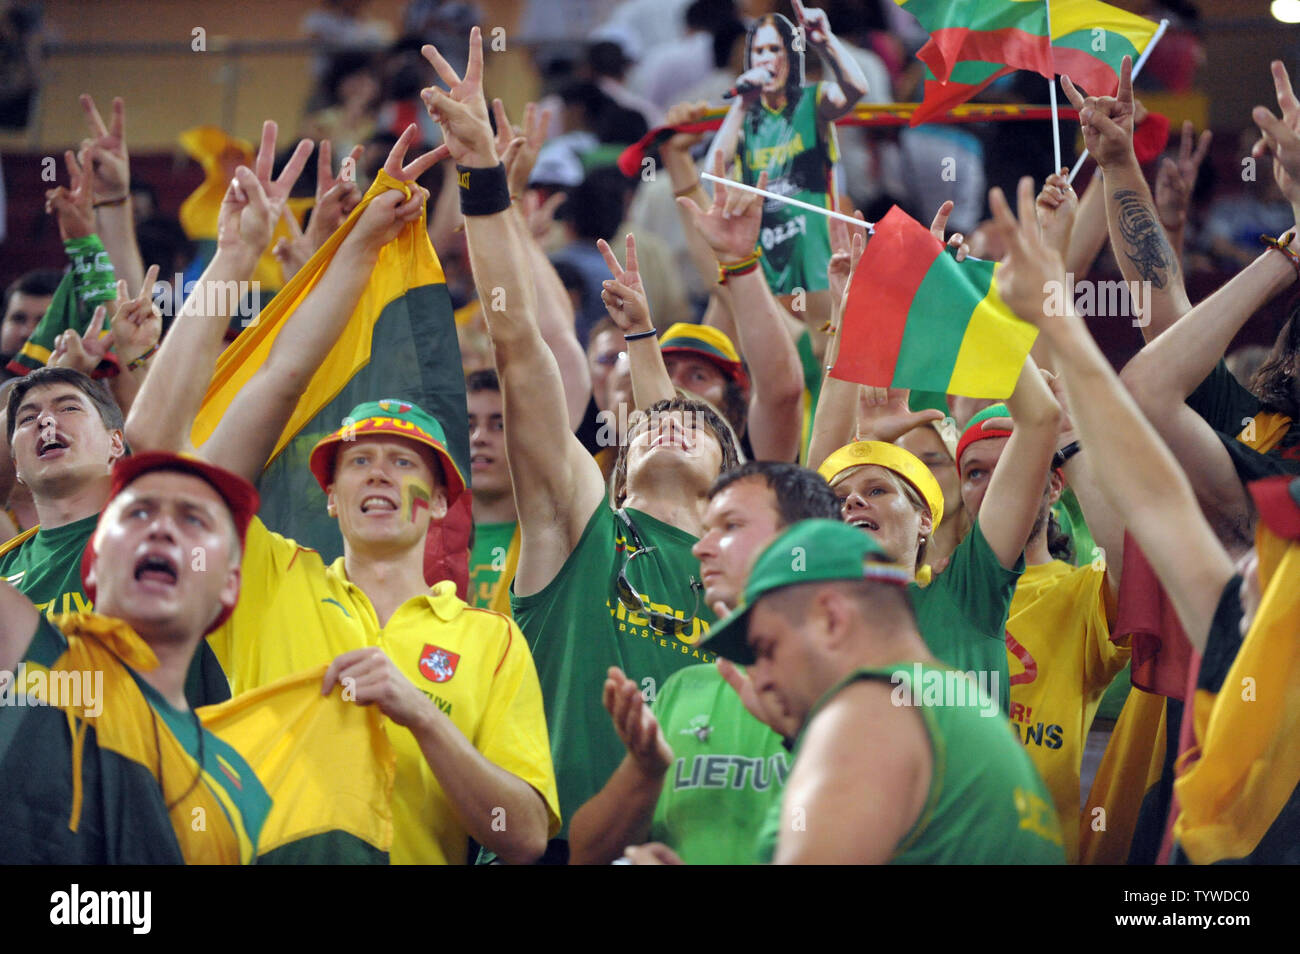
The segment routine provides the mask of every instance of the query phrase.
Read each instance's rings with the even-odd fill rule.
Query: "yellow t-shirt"
[[[1109,597],[1105,572],[1090,565],[1075,567],[1058,560],[1028,567],[1019,579],[1011,605],[1006,632],[1010,681],[1010,720],[1051,794],[1059,814],[1068,863],[1077,862],[1081,761],[1087,733],[1106,688],[1128,661],[1130,648],[1110,642],[1106,601]]]
[[[507,616],[470,607],[456,596],[454,583],[446,580],[401,605],[382,629],[367,595],[347,579],[343,557],[327,567],[318,553],[268,530],[258,518],[250,526],[243,560],[241,597],[233,616],[208,638],[237,695],[289,675],[326,664],[343,652],[379,645],[398,667],[455,725],[487,760],[529,783],[547,802],[550,835],[559,830],[558,799],[540,687],[530,651],[517,625]],[[385,719],[383,724],[398,759],[393,798],[392,863],[464,863],[469,839],[410,731]]]

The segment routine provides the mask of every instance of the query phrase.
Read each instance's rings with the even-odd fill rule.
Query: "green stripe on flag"
[[[914,16],[929,33],[945,28],[961,28],[977,32],[1013,27],[1041,35],[1047,35],[1047,6],[1042,0],[976,0],[972,2],[955,2],[951,0],[904,0],[899,5]]]
[[[1107,63],[1118,73],[1123,56],[1128,55],[1136,62],[1141,53],[1130,39],[1122,34],[1113,31],[1103,30],[1100,36],[1096,36],[1092,30],[1082,30],[1052,40],[1053,47],[1079,50]]]
[[[916,291],[908,312],[906,326],[894,371],[893,386],[905,386],[946,393],[972,311],[987,291],[987,282],[983,289],[977,289],[963,278],[956,262],[945,252],[936,258]]]

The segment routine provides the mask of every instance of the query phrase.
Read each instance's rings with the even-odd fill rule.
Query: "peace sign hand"
[[[135,297],[130,297],[126,280],[118,280],[114,314],[111,323],[111,336],[114,349],[124,364],[128,364],[152,349],[160,340],[162,329],[162,319],[152,300],[152,292],[159,270],[158,265],[152,265],[145,276],[140,291]]]
[[[304,235],[308,257],[320,248],[352,211],[361,200],[362,194],[356,179],[356,168],[364,149],[364,145],[357,145],[341,164],[339,177],[335,178],[332,172],[332,147],[329,140],[322,140],[319,145],[315,202],[310,220]]]
[[[1178,160],[1166,157],[1162,161],[1157,174],[1154,195],[1157,213],[1165,229],[1178,230],[1185,226],[1191,194],[1196,181],[1199,168],[1208,151],[1212,138],[1210,130],[1203,131],[1193,152],[1194,126],[1189,119],[1183,126]]]
[[[468,64],[462,80],[433,45],[426,45],[420,50],[449,88],[447,92],[435,86],[421,90],[421,97],[431,117],[442,129],[444,141],[439,158],[450,153],[458,165],[470,168],[494,168],[500,161],[494,143],[482,88],[483,48],[480,27],[471,28]]]
[[[76,238],[83,238],[95,233],[92,192],[89,177],[84,175],[70,149],[64,153],[65,165],[69,175],[69,187],[59,186],[46,192],[46,212],[56,214],[61,239],[65,242]]]
[[[629,232],[626,239],[626,269],[621,267],[605,239],[597,240],[597,246],[614,278],[604,282],[601,297],[607,311],[624,335],[653,330],[654,326],[651,318],[645,293],[640,277],[634,236]]]
[[[95,200],[110,201],[128,196],[130,190],[129,159],[125,137],[125,111],[123,98],[113,98],[111,126],[106,126],[90,94],[82,94],[79,99],[92,137],[82,141],[81,148],[90,176]]]
[[[1079,110],[1079,117],[1087,148],[1102,168],[1128,161],[1136,162],[1133,144],[1135,113],[1132,82],[1132,59],[1126,55],[1122,62],[1117,94],[1113,97],[1084,97],[1075,87],[1068,76],[1062,75],[1061,84],[1072,105]]]

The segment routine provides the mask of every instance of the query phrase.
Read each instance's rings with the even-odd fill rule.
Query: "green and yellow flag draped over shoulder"
[[[337,524],[327,516],[324,495],[308,467],[311,449],[319,439],[337,430],[350,409],[363,402],[389,398],[412,402],[436,417],[448,435],[448,448],[462,473],[469,473],[466,399],[453,314],[441,267],[428,236],[423,214],[383,248],[348,325],[307,386],[258,484],[262,499],[261,518],[280,533],[322,553],[327,562],[342,554]],[[192,429],[191,440],[199,448],[209,438],[234,397],[266,359],[284,323],[312,291],[370,201],[381,192],[394,188],[410,196],[410,186],[382,172],[346,221],[222,355]]]

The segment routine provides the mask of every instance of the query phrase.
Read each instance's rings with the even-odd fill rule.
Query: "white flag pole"
[[[1049,78],[1049,90],[1053,130],[1054,159],[1053,174],[1061,169],[1061,150],[1060,127],[1056,87],[1057,83],[1055,69],[1053,68],[1052,74]],[[1049,42],[1049,55],[1051,46],[1051,25],[1050,12],[1051,0],[1044,0],[1046,11],[1046,23]]]
[[[866,222],[848,215],[765,190],[740,182],[716,176],[706,172],[700,172],[700,178],[728,187],[745,191],[823,215],[827,217],[841,220],[858,227],[865,227],[868,232],[874,232],[874,223]]]
[[[1132,78],[1136,79],[1142,68],[1168,27],[1168,19],[1162,19],[1159,24],[1150,42],[1142,52],[1133,67]],[[1085,149],[1076,162],[1069,175],[1068,181],[1071,185],[1090,153]]]

